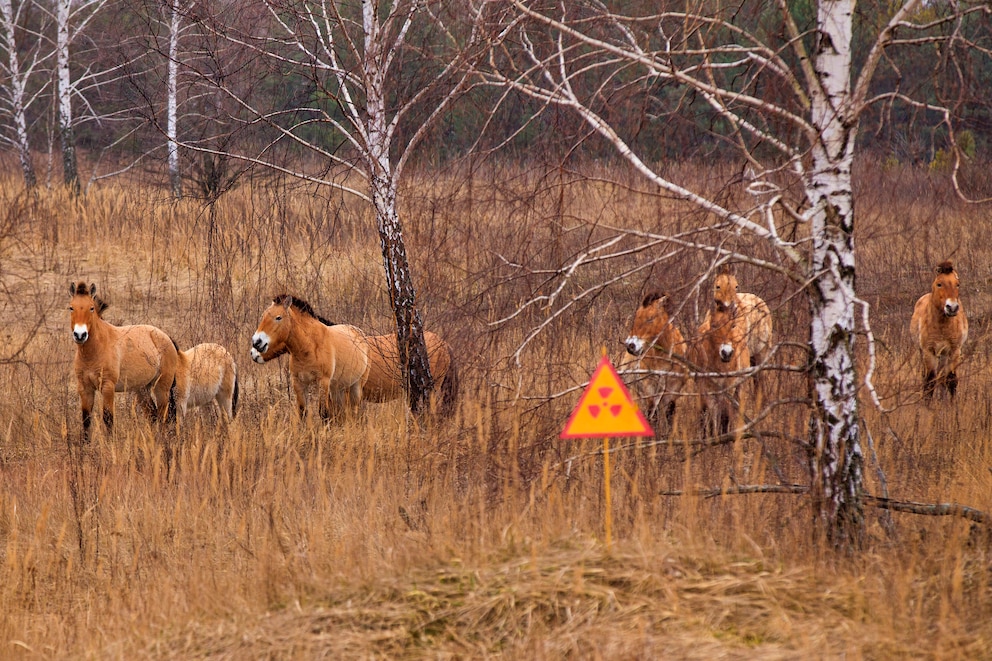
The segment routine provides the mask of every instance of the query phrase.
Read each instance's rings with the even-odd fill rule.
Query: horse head
[[[292,330],[292,320],[291,311],[294,299],[289,295],[276,296],[271,305],[266,309],[252,338],[250,353],[253,361],[262,364],[287,352],[286,344]]]
[[[729,311],[732,316],[736,314],[737,298],[739,286],[738,282],[735,276],[727,271],[719,273],[714,282],[713,291],[713,296],[714,308],[721,311]]]
[[[641,356],[657,342],[671,323],[671,319],[667,307],[669,301],[668,294],[653,292],[647,295],[635,313],[633,324],[628,337],[623,342],[628,353],[635,356]],[[667,350],[672,347],[663,347]]]
[[[89,338],[94,317],[99,318],[108,305],[96,296],[96,284],[88,285],[81,281],[75,284],[71,283],[69,288],[71,299],[69,305],[70,319],[73,341],[78,345],[84,344]]]
[[[737,350],[734,337],[734,319],[729,308],[718,308],[712,311],[710,319],[710,328],[708,332],[708,346],[715,351],[723,363],[729,363]]]
[[[933,282],[931,291],[933,304],[947,317],[955,317],[961,309],[961,305],[959,297],[959,289],[960,281],[951,261],[940,262],[936,268],[936,276]]]

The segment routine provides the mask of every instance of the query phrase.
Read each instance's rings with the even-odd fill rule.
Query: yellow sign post
[[[603,437],[605,511],[605,536],[607,549],[611,547],[612,513],[610,483],[609,438],[615,436],[624,437],[653,436],[653,431],[636,404],[603,350],[604,354],[560,436],[564,439]]]

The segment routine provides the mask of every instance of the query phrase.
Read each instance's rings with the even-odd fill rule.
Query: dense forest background
[[[181,3],[170,0],[92,0],[68,3],[63,0],[24,0],[6,9],[5,38],[0,45],[3,80],[2,131],[13,155],[17,139],[12,81],[20,78],[26,134],[41,182],[59,181],[61,168],[57,72],[58,29],[57,4],[70,7],[66,36],[72,105],[72,132],[81,160],[83,185],[122,174],[167,182],[167,124],[170,32],[176,35],[176,134],[184,195],[213,197],[257,166],[249,157],[297,168],[302,161],[314,158],[313,144],[347,161],[351,146],[334,125],[343,119],[339,100],[319,83],[320,77],[259,54],[257,45],[236,36],[262,33],[258,26],[277,20],[271,6],[295,13],[303,3]],[[889,101],[872,105],[861,121],[859,153],[871,152],[884,163],[946,169],[950,162],[949,120],[937,108],[954,108],[955,145],[965,158],[983,160],[991,141],[992,61],[982,55],[981,44],[990,45],[989,22],[984,13],[966,14],[956,21],[940,20],[944,3],[929,3],[914,22],[933,22],[931,42],[889,48],[871,85],[890,94]],[[475,82],[460,90],[458,102],[448,105],[416,152],[418,163],[444,164],[471,154],[474,162],[498,149],[499,159],[551,158],[556,162],[615,158],[615,151],[589,130],[580,117],[507,90]],[[671,82],[612,79],[600,91],[603,115],[638,153],[657,162],[729,158],[737,151],[724,120],[701,95]],[[399,98],[437,76],[453,35],[470,30],[461,3],[445,3],[443,20],[414,20],[405,47],[391,66],[389,92]],[[757,3],[744,3],[733,18],[742,30],[783,46],[782,57],[789,57],[779,11]],[[854,62],[864,61],[873,36],[892,14],[891,2],[858,2],[855,17]],[[434,105],[424,98],[417,112],[407,113],[397,128],[400,139],[419,128]],[[804,34],[816,19],[812,2],[788,3]],[[770,75],[757,91],[772,103],[788,98],[791,90],[777,89]],[[284,61],[298,64],[306,61],[287,44]],[[292,130],[301,140],[280,139],[282,130]],[[263,122],[250,109],[268,109]],[[358,7],[341,2],[342,11],[359,12]]]

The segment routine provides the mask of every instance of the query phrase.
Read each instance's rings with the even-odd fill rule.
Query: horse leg
[[[106,381],[101,385],[102,407],[102,415],[104,424],[108,432],[112,431],[114,422],[115,383]]]
[[[154,399],[156,410],[155,420],[162,422],[171,422],[175,420],[176,414],[176,380],[175,375],[169,376],[167,373],[163,372],[152,386],[151,391]]]
[[[331,399],[330,378],[321,378],[318,387],[318,392],[319,412],[322,419],[326,422],[331,419]],[[335,408],[339,408],[338,402],[335,402]],[[336,396],[339,391],[335,391]]]
[[[137,392],[137,396],[139,404],[145,413],[152,422],[156,421],[157,417],[157,408],[154,400],[151,395],[150,390],[146,389],[142,389]]]
[[[90,440],[90,430],[92,417],[92,410],[94,402],[95,390],[91,388],[84,389],[80,388],[79,392],[81,403],[81,410],[83,433],[83,442],[87,444]]]
[[[305,418],[306,408],[306,388],[300,380],[299,378],[293,377],[292,382],[293,387],[297,403],[299,416],[301,419]]]
[[[921,355],[923,366],[923,396],[925,400],[929,400],[933,397],[937,383],[937,373],[938,363],[937,356],[931,352],[921,348]]]
[[[955,396],[958,383],[957,374],[957,368],[961,360],[961,349],[957,348],[953,352],[950,359],[948,371],[945,380],[945,384],[949,394],[949,396],[953,398]]]

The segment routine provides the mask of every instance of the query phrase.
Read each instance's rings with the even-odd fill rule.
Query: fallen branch
[[[956,516],[987,525],[992,527],[992,515],[977,509],[956,503],[921,503],[909,501],[901,501],[873,496],[865,494],[864,498],[867,503],[883,509],[932,516]]]
[[[881,509],[930,516],[956,516],[992,527],[992,514],[967,506],[956,503],[922,503],[910,501],[903,501],[864,494],[863,498],[865,503]],[[726,495],[741,495],[763,493],[792,494],[809,494],[809,486],[794,484],[780,484],[778,485],[739,485],[725,488],[703,489],[688,491],[660,491],[659,496],[692,496],[711,498]]]

